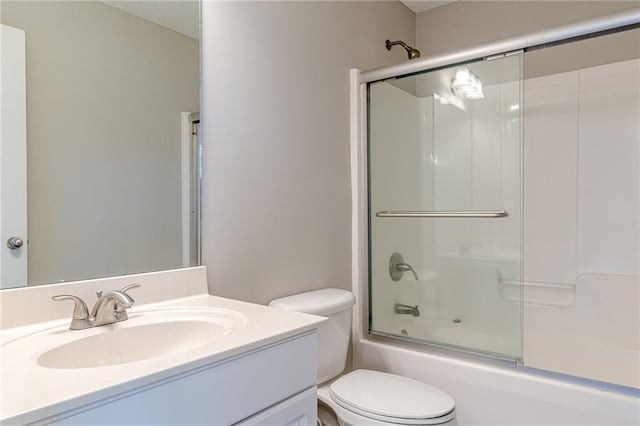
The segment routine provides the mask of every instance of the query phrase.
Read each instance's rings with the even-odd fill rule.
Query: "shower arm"
[[[391,50],[391,47],[395,45],[399,45],[406,49],[407,50],[411,47],[406,44],[406,43],[400,40],[391,42],[390,40],[386,40],[386,42],[385,42],[387,50]]]

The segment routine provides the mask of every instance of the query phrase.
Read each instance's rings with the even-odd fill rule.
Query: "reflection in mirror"
[[[0,288],[7,288],[177,268],[199,264],[199,146],[197,133],[199,121],[199,6],[197,1],[65,1],[3,1],[0,12],[2,53],[0,189]]]

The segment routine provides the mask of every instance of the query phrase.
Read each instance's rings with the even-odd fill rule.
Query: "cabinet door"
[[[275,425],[294,426],[311,426],[316,425],[317,407],[317,388],[313,387],[261,412],[242,422],[236,426],[271,426]]]
[[[249,354],[215,364],[126,394],[98,402],[52,418],[48,418],[32,424],[52,424],[68,426],[128,425],[179,426],[192,425],[232,425],[277,406],[283,401],[312,389],[315,399],[316,369],[316,334],[312,333],[288,340],[279,344],[253,351]],[[315,419],[315,407],[308,415]],[[254,423],[285,425],[273,419],[277,423]]]

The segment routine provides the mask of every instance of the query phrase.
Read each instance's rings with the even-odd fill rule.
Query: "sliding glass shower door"
[[[486,61],[480,61],[368,84],[368,120],[370,253],[370,333],[485,353],[504,358],[520,360],[522,355],[521,284],[522,235],[522,119],[522,54],[517,54]]]

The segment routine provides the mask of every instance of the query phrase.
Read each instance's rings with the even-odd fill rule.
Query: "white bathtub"
[[[485,363],[463,360],[443,355],[436,355],[402,347],[393,343],[380,342],[356,337],[354,344],[354,368],[369,368],[401,375],[423,381],[438,387],[452,395],[456,401],[457,418],[460,426],[483,425],[506,425],[510,426],[525,425],[549,426],[554,425],[584,425],[611,426],[640,424],[640,393],[633,394],[630,389],[615,388],[602,385],[603,390],[593,386],[572,383],[558,379],[539,376],[529,370],[524,371],[513,366],[493,366]]]

